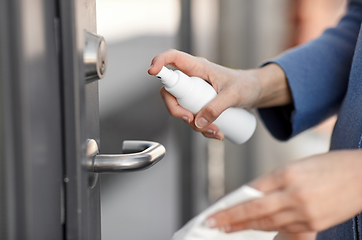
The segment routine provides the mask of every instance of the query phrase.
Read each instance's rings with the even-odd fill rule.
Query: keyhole
[[[105,64],[104,60],[102,60],[101,67],[100,71],[102,75],[103,75],[103,74],[105,70]]]

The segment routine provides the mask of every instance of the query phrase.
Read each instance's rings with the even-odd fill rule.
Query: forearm
[[[300,97],[308,96],[315,99],[311,106],[307,106],[310,112],[309,108],[315,108],[317,112],[321,112],[321,109],[329,109],[333,108],[337,110],[339,105],[342,100],[346,90],[351,65],[357,39],[360,30],[362,7],[361,1],[350,1],[347,13],[335,28],[328,29],[317,39],[306,44],[290,50],[272,61],[272,63],[255,70],[257,75],[261,82],[263,91],[255,107],[273,107],[286,105],[292,103],[291,90],[293,94],[297,91]],[[325,92],[331,92],[330,96],[325,103],[320,101],[320,96]],[[294,98],[295,109],[298,111],[299,99]],[[304,98],[301,103],[304,105]],[[316,102],[321,102],[318,104],[313,104]]]
[[[252,107],[258,108],[269,107],[282,106],[287,105],[292,103],[292,97],[291,93],[286,76],[284,72],[280,66],[272,63],[265,66],[257,69],[249,70],[252,75],[255,76],[256,80],[260,83],[261,89],[260,93],[255,103]]]
[[[274,106],[279,104],[269,103],[270,108],[259,108],[258,112],[265,125],[272,135],[279,140],[287,140],[303,131],[316,125],[338,112],[347,90],[352,61],[358,36],[360,31],[362,16],[362,2],[351,0],[348,9],[346,16],[342,18],[337,27],[326,30],[320,37],[308,43],[289,50],[268,62],[278,64],[285,72],[292,95],[292,104],[279,107]],[[266,106],[261,100],[261,107]]]

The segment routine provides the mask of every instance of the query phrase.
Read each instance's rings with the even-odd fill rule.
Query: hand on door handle
[[[127,140],[123,142],[123,148],[124,154],[97,154],[93,156],[92,163],[90,167],[90,172],[103,173],[111,173],[127,171],[135,171],[147,169],[159,161],[164,157],[166,151],[163,145],[156,142],[146,141],[141,141]]]

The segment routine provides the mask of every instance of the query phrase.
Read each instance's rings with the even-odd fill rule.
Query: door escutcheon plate
[[[87,158],[88,178],[88,187],[92,189],[93,188],[94,188],[97,183],[99,175],[99,173],[95,173],[94,170],[94,161],[95,157],[99,152],[99,150],[97,142],[93,139],[88,139],[87,142],[86,156]]]

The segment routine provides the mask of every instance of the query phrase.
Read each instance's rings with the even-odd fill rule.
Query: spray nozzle
[[[154,75],[158,78],[162,80],[160,81],[167,87],[171,87],[175,85],[177,81],[178,78],[176,74],[174,74],[173,70],[171,70],[163,66],[161,70],[158,74]]]

